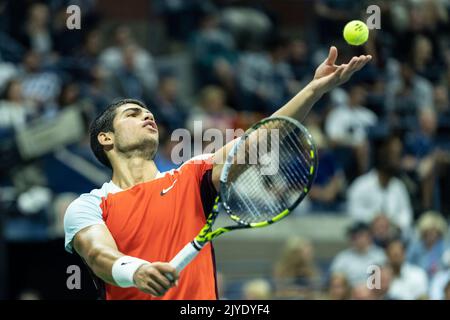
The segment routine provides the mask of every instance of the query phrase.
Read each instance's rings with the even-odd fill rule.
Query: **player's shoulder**
[[[193,157],[182,164],[180,168],[181,168],[186,165],[195,164],[201,164],[208,163],[212,164],[213,153],[208,153],[206,154],[201,154]]]
[[[90,205],[98,205],[102,202],[102,198],[106,198],[109,194],[113,194],[121,191],[122,190],[111,181],[104,183],[101,187],[93,189],[88,193],[84,193],[74,200],[72,202],[69,206],[72,210],[74,207]]]
[[[180,178],[184,178],[189,181],[193,176],[200,177],[206,172],[213,167],[213,154],[200,154],[202,155],[195,156],[184,162],[180,167],[164,172],[158,174],[157,178],[163,178],[162,181],[170,180],[171,182]]]
[[[195,156],[190,159],[186,161],[177,169],[174,171],[179,171],[180,173],[191,170],[195,170],[197,168],[201,166],[211,166],[212,168],[213,162],[213,154],[202,154]]]

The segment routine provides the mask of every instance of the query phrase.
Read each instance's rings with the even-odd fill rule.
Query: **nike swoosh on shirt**
[[[166,189],[163,189],[160,194],[162,196],[166,194],[166,193],[172,189],[177,181],[176,179],[171,186]]]

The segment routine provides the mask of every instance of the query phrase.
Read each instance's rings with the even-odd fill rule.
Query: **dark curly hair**
[[[89,132],[90,138],[90,146],[92,151],[97,159],[104,165],[112,169],[111,164],[104,150],[102,145],[98,142],[98,135],[102,132],[114,132],[113,122],[116,115],[116,109],[125,104],[135,104],[140,106],[146,109],[148,109],[146,105],[142,102],[138,100],[134,99],[122,99],[113,101],[110,105],[109,104],[106,108],[102,113],[97,116],[90,126]]]

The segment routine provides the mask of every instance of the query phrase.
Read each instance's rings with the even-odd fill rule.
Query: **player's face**
[[[158,129],[153,115],[150,111],[135,104],[126,104],[116,109],[116,115],[114,119],[114,145],[117,150],[124,153],[134,151],[141,151],[149,154],[150,158],[152,159],[157,151],[159,135],[158,134]]]

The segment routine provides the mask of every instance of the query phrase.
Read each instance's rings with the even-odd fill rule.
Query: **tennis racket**
[[[192,261],[206,244],[221,235],[234,230],[265,227],[279,221],[289,215],[292,211],[307,195],[314,180],[318,162],[316,149],[311,136],[305,127],[292,118],[281,116],[274,116],[262,120],[248,130],[237,140],[225,159],[220,178],[220,189],[212,210],[208,217],[205,225],[195,239],[186,245],[169,263],[179,272]],[[226,227],[221,227],[213,231],[212,228],[218,213],[223,209],[234,223]]]

